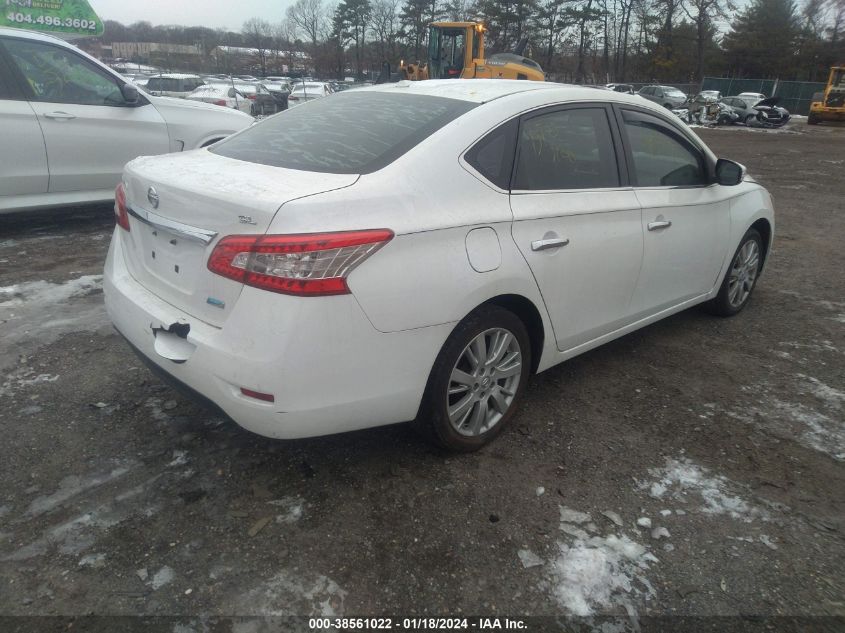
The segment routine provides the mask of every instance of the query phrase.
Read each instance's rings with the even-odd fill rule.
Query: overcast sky
[[[257,16],[272,22],[279,22],[283,17],[285,8],[294,0],[208,0],[201,2],[194,0],[89,0],[90,5],[102,20],[115,20],[125,24],[146,20],[156,25],[163,24],[174,24],[190,26],[204,26],[212,28],[224,27],[239,32],[245,20]]]

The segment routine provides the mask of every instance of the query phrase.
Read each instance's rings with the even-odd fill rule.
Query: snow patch
[[[728,492],[732,482],[719,475],[710,475],[708,470],[695,464],[690,459],[667,459],[665,467],[661,469],[649,469],[649,474],[658,480],[653,482],[643,482],[639,484],[641,489],[648,489],[650,496],[656,499],[670,498],[681,501],[688,501],[690,497],[698,497],[704,504],[698,508],[700,513],[718,515],[726,514],[734,518],[749,522],[756,518],[767,518],[766,511],[750,505],[743,499]]]
[[[175,577],[175,572],[170,566],[164,566],[152,576],[148,584],[154,591],[171,583]]]
[[[52,343],[62,335],[72,332],[93,331],[109,324],[102,299],[102,275],[85,275],[59,283],[43,281],[26,282],[0,288],[0,368],[7,368],[13,364],[18,356],[32,346]]]
[[[527,568],[526,569],[543,565],[543,560],[538,555],[527,549],[518,550],[518,556],[522,564],[523,568]]]
[[[51,511],[73,498],[91,489],[105,484],[121,477],[129,472],[129,467],[122,466],[105,473],[98,473],[85,476],[71,475],[62,479],[59,485],[59,489],[53,494],[39,497],[32,501],[26,513],[27,517],[35,517]]]
[[[560,506],[560,530],[566,537],[558,542],[556,554],[545,565],[546,576],[540,586],[549,592],[557,603],[573,615],[588,616],[598,613],[615,612],[622,609],[631,616],[636,615],[635,602],[655,596],[655,591],[645,575],[651,564],[658,562],[645,546],[636,542],[624,533],[593,534],[599,529],[591,522],[590,514]],[[522,549],[518,554],[524,565],[534,562],[533,553]]]
[[[280,572],[259,586],[234,599],[235,604],[225,611],[237,616],[310,616],[333,617],[342,615],[347,594],[334,580],[325,576],[300,572],[296,569]]]
[[[559,543],[559,553],[551,564],[551,578],[553,595],[559,605],[578,616],[588,616],[621,607],[632,616],[636,613],[632,600],[633,597],[651,597],[655,595],[655,591],[644,575],[650,564],[658,560],[642,545],[635,542],[625,535],[611,534],[605,537],[593,536],[585,540],[577,539],[571,543]]]
[[[798,377],[809,383],[811,392],[817,397],[823,401],[829,406],[833,408],[840,409],[845,399],[845,392],[839,390],[829,386],[816,378],[802,374],[797,374]]]
[[[289,524],[294,523],[300,520],[303,514],[304,504],[304,500],[298,497],[285,497],[278,500],[267,501],[268,505],[279,507],[283,511],[275,517],[276,524]]]

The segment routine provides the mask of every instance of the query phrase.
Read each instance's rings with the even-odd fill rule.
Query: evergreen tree
[[[729,66],[736,75],[757,78],[791,78],[795,70],[796,45],[799,32],[798,22],[793,0],[754,0],[749,7],[738,15],[732,26],[732,30],[724,37],[724,48]]]

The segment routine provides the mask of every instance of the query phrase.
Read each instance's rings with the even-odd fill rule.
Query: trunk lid
[[[279,207],[290,200],[349,186],[357,180],[358,176],[307,172],[268,166],[223,157],[204,150],[136,159],[127,165],[124,176],[127,204],[130,209],[130,232],[120,231],[129,271],[136,280],[156,295],[179,309],[212,325],[222,327],[240,295],[242,284],[212,273],[207,267],[208,258],[218,240],[228,234],[265,234]]]

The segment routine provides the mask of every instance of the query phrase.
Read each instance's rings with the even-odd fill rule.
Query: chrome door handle
[[[554,238],[552,239],[545,239],[533,241],[531,243],[531,249],[534,251],[539,251],[562,247],[569,244],[569,239],[561,238]]]
[[[57,119],[66,120],[75,119],[76,117],[75,115],[60,111],[56,111],[54,112],[50,112],[43,115],[47,118],[53,119]]]
[[[653,231],[665,228],[671,227],[672,222],[667,220],[660,220],[658,221],[651,222],[647,225],[648,231]]]

